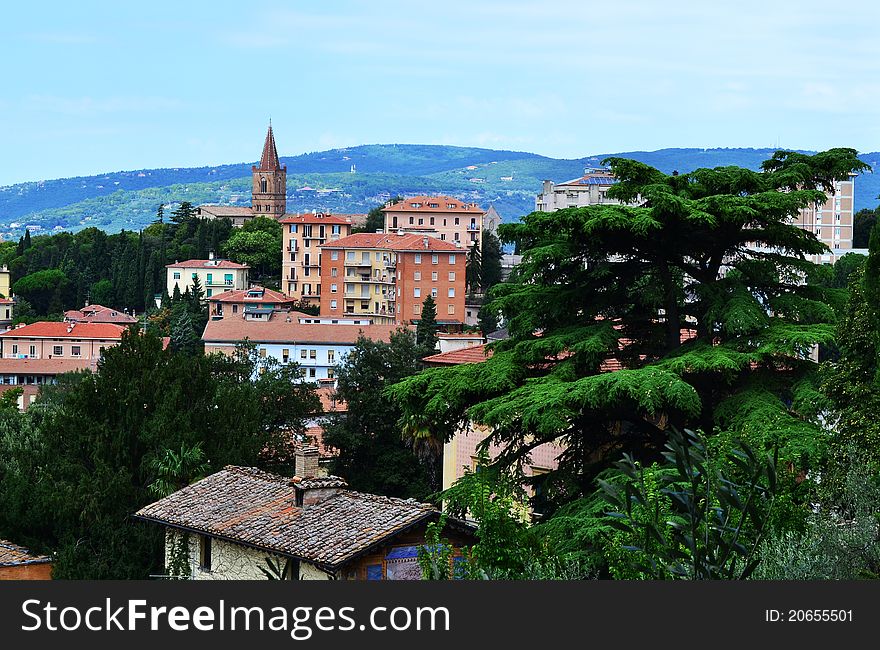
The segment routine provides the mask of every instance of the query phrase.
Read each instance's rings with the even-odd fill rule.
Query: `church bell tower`
[[[262,216],[280,219],[286,211],[286,166],[280,165],[272,128],[270,121],[259,165],[252,167],[253,186],[252,191],[252,212],[254,216]]]

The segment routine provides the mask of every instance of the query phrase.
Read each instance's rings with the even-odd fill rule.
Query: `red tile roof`
[[[316,392],[321,402],[323,414],[347,412],[348,408],[346,402],[336,397],[336,389],[332,387],[318,387]]]
[[[228,260],[204,260],[192,259],[185,261],[166,265],[166,268],[196,268],[211,269],[215,268],[230,269],[245,269],[250,268],[248,265],[235,263]]]
[[[77,339],[120,339],[126,327],[120,325],[107,323],[86,323],[52,322],[43,321],[19,327],[0,333],[0,337],[15,338],[54,338]]]
[[[202,205],[197,208],[199,212],[205,212],[216,217],[237,217],[244,216],[248,217],[253,216],[253,211],[251,207],[241,206]]]
[[[492,356],[492,350],[486,350],[486,344],[474,346],[428,356],[423,359],[424,363],[443,365],[455,365],[477,363],[484,361]]]
[[[237,543],[288,556],[297,557],[332,571],[420,522],[436,518],[440,514],[432,505],[415,501],[361,493],[339,488],[337,492],[307,507],[295,507],[295,490],[291,479],[249,467],[226,466],[224,469],[143,508],[135,514],[136,518],[219,536]],[[314,487],[321,487],[326,480]]]
[[[297,301],[280,292],[273,290],[255,286],[249,289],[241,290],[233,290],[225,291],[207,298],[208,302],[241,303],[260,304],[264,303],[275,304],[291,304]],[[258,297],[249,297],[248,294],[253,292],[262,292],[262,295]],[[291,312],[293,316],[307,316],[298,312]]]
[[[56,375],[62,373],[88,369],[92,370],[96,368],[97,360],[62,358],[21,359],[11,358],[1,358],[0,363],[0,375]]]
[[[238,342],[246,338],[253,342],[305,343],[324,344],[354,344],[360,334],[373,340],[389,342],[391,333],[396,331],[398,325],[355,325],[333,324],[300,324],[292,313],[290,322],[286,322],[286,318],[276,314],[271,320],[265,322],[256,320],[250,321],[237,318],[227,318],[209,321],[206,326],[202,338],[206,342]]]
[[[462,212],[484,214],[483,210],[475,204],[469,204],[450,196],[427,196],[421,195],[406,198],[394,204],[387,205],[381,210],[384,212],[396,212],[400,211],[415,212]],[[413,207],[413,203],[420,204],[420,207]],[[438,207],[429,207],[430,204],[436,204]],[[453,205],[453,208],[448,208],[447,205]]]
[[[137,319],[129,314],[96,304],[88,305],[79,310],[71,310],[64,312],[64,316],[65,320],[81,322],[104,323],[123,323],[128,324],[137,322]]]
[[[51,562],[51,558],[47,556],[31,554],[27,549],[12,543],[6,540],[0,539],[0,566],[4,567],[46,563]]]
[[[285,215],[278,222],[284,224],[311,223],[310,224],[342,224],[355,225],[355,218],[362,215],[318,213],[318,214],[309,213],[294,215]]]
[[[408,233],[404,234],[390,233],[359,233],[322,244],[320,248],[327,249],[358,248],[383,249],[397,251],[455,251],[466,252],[460,248],[449,242],[443,241],[438,238],[424,235]]]

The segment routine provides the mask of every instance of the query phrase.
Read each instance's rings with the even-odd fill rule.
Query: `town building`
[[[280,220],[282,227],[282,288],[292,299],[301,300],[312,305],[317,305],[320,299],[321,283],[321,252],[319,247],[323,244],[347,237],[351,234],[354,224],[352,215],[337,215],[321,213],[308,213],[300,215],[288,215]]]
[[[11,274],[6,265],[3,265],[0,269],[0,298],[12,298],[11,291]]]
[[[423,234],[453,243],[459,242],[463,246],[468,248],[473,245],[481,246],[485,212],[475,203],[468,203],[449,196],[414,196],[386,205],[382,210],[385,215],[385,233],[401,232]]]
[[[813,234],[830,249],[829,253],[819,256],[816,262],[832,262],[834,258],[851,251],[853,246],[854,206],[854,180],[857,175],[851,173],[848,180],[834,181],[832,192],[826,193],[827,199],[823,204],[802,208],[792,223]]]
[[[292,313],[285,315],[278,313],[265,322],[230,318],[208,321],[202,337],[205,353],[219,352],[231,355],[239,343],[245,339],[255,346],[260,357],[274,359],[283,364],[295,362],[299,365],[304,379],[309,381],[334,380],[336,367],[352,349],[360,336],[379,341],[388,342],[392,333],[396,331],[396,325],[305,324],[298,321],[303,314]]]
[[[0,298],[0,331],[6,330],[11,326],[14,316],[15,301],[11,298]]]
[[[86,304],[82,309],[76,310],[69,310],[64,312],[64,320],[68,322],[81,323],[104,323],[117,324],[125,326],[133,324],[138,322],[137,318],[125,311],[120,311],[97,304]]]
[[[424,234],[412,234],[399,230],[395,233],[360,233],[322,245],[320,313],[322,317],[368,317],[379,323],[413,323],[420,320],[423,301],[431,295],[436,303],[438,325],[450,328],[460,327],[464,317],[465,283],[467,250],[462,246]]]
[[[609,169],[586,168],[582,176],[562,183],[556,184],[549,180],[544,180],[541,193],[537,195],[535,203],[535,211],[542,212],[551,212],[565,208],[578,208],[591,205],[606,204],[620,204],[618,200],[607,197],[607,192],[617,181]]]
[[[43,321],[27,325],[22,324],[11,330],[0,333],[0,359],[68,359],[95,362],[100,358],[105,348],[114,346],[119,343],[126,328],[118,324],[97,323],[48,322]]]
[[[248,278],[249,266],[245,264],[240,264],[223,259],[215,259],[212,253],[208,260],[193,259],[166,265],[167,279],[166,289],[169,296],[173,295],[175,286],[179,289],[180,293],[184,293],[193,286],[195,278],[198,278],[206,299],[210,299],[216,294],[232,290],[244,290],[248,288]]]
[[[261,216],[279,219],[286,213],[286,165],[281,165],[278,155],[271,123],[267,132],[259,164],[252,166],[252,201],[250,207],[237,206],[204,205],[196,207],[196,217],[211,219],[222,218],[229,219],[234,227],[239,227],[254,217]]]
[[[254,286],[247,289],[226,291],[215,294],[207,299],[210,318],[238,317],[247,320],[269,320],[275,312],[290,312],[296,301],[280,292],[258,286]]]
[[[302,580],[384,580],[421,579],[417,548],[424,545],[426,525],[439,519],[440,512],[428,503],[351,491],[344,480],[335,476],[318,477],[318,449],[302,446],[296,455],[296,475],[292,479],[250,467],[229,466],[136,512],[134,518],[163,526],[166,532],[166,572],[179,548],[185,552],[184,576],[193,580],[266,579],[267,560],[277,563],[279,578]],[[462,547],[475,543],[474,527],[449,517],[443,532],[454,548],[453,562],[460,561]]]
[[[51,580],[52,562],[50,557],[31,553],[28,549],[14,544],[4,539],[0,539],[0,581],[5,580]]]

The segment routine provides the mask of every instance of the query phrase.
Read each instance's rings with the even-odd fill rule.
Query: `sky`
[[[246,2],[162,0],[135,3],[79,1],[4,4],[0,26],[0,186],[20,182],[145,168],[206,166],[257,160],[270,117],[282,157],[368,143],[446,144],[526,151],[559,158],[673,147],[771,147],[816,150],[845,145],[863,152],[880,150],[880,1],[860,0],[838,3],[809,0],[592,1],[445,0],[441,2],[359,0]]]

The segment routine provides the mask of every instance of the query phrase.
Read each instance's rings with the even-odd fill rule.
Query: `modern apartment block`
[[[376,323],[410,323],[420,320],[423,301],[428,296],[433,296],[437,309],[437,323],[443,325],[461,325],[464,319],[465,279],[467,248],[426,234],[407,234],[401,230],[394,234],[362,233],[322,245],[321,269],[322,295],[320,313],[322,317],[369,317]]]
[[[248,266],[229,261],[214,258],[212,254],[208,260],[189,260],[167,265],[167,293],[172,296],[176,285],[182,294],[193,285],[197,276],[204,292],[204,297],[209,298],[224,291],[248,289]]]
[[[855,174],[850,174],[850,180],[834,181],[833,193],[826,193],[827,199],[823,204],[802,209],[794,222],[799,227],[815,234],[817,238],[831,249],[831,254],[824,257],[830,257],[842,254],[841,251],[852,250],[854,217],[854,184]]]
[[[562,183],[556,184],[549,180],[543,180],[542,193],[536,196],[535,210],[539,212],[552,212],[559,209],[568,208],[576,208],[600,204],[619,204],[618,200],[607,197],[607,191],[617,182],[610,170],[602,169],[586,168],[583,176]]]
[[[354,225],[352,215],[338,215],[319,213],[312,214],[308,213],[301,215],[289,215],[279,221],[282,226],[282,290],[292,299],[305,301],[313,305],[318,304],[321,288],[321,279],[320,275],[321,259],[320,245],[349,236]]]
[[[462,246],[469,247],[475,244],[481,247],[485,212],[475,203],[466,203],[450,196],[414,196],[388,205],[382,210],[385,215],[385,233],[403,232],[428,235],[453,244],[459,242]]]

